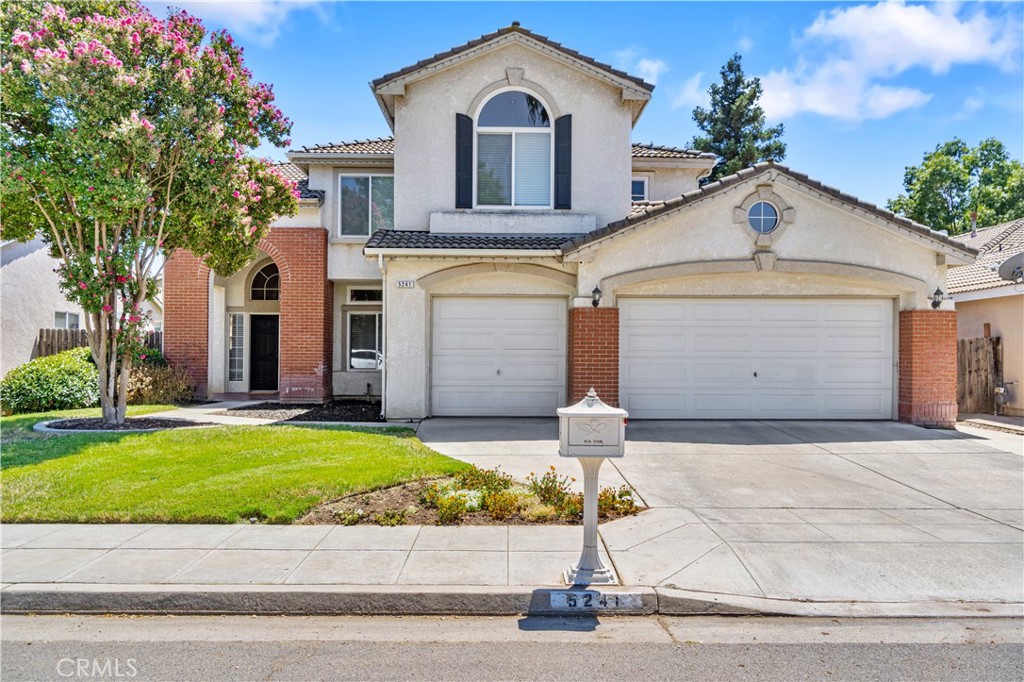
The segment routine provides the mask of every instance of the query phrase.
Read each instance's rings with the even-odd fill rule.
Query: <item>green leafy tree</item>
[[[762,161],[780,161],[785,157],[786,145],[781,139],[784,131],[783,124],[766,128],[764,111],[758,104],[762,91],[760,80],[756,78],[747,79],[744,75],[741,55],[735,53],[720,71],[721,83],[711,85],[708,91],[711,99],[710,108],[696,107],[693,112],[693,119],[704,135],[695,136],[690,144],[694,149],[715,153],[720,159],[706,182],[711,182]]]
[[[196,18],[177,10],[161,21],[138,2],[111,1],[55,4],[7,2],[0,17],[0,76],[2,80],[0,134],[2,211],[0,230],[3,239],[42,239],[61,264],[57,273],[66,296],[83,307],[91,352],[98,369],[103,419],[110,423],[123,423],[131,361],[140,350],[146,320],[139,307],[154,296],[163,256],[181,248],[200,254],[215,271],[228,275],[249,260],[275,217],[297,211],[295,183],[281,176],[271,163],[247,155],[263,140],[285,147],[291,124],[274,105],[271,87],[253,81],[242,60],[242,51],[226,32],[208,33]]]
[[[886,203],[890,210],[933,228],[948,230],[952,235],[970,230],[972,213],[977,212],[978,224],[983,226],[996,224],[1024,216],[1024,167],[1021,162],[1010,158],[1003,143],[993,138],[987,138],[972,148],[958,138],[939,145],[933,151],[925,154],[922,164],[905,168],[904,193]]]

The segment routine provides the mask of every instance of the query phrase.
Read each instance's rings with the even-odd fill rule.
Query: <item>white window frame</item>
[[[631,179],[631,184],[630,188],[631,192],[631,201],[649,201],[649,178],[645,176],[633,176]],[[643,183],[643,198],[639,199],[633,198],[632,183],[638,181]]]
[[[81,318],[80,313],[68,311],[54,311],[54,328],[59,329],[81,329]],[[64,315],[65,323],[64,321],[64,326],[57,326],[57,315]],[[70,316],[74,316],[76,321],[76,326],[74,327],[69,326]]]
[[[370,285],[368,286],[360,286],[359,285],[346,287],[346,300],[344,305],[355,306],[374,306],[381,307],[383,302],[383,296],[381,301],[359,301],[353,300],[352,295],[354,291],[359,290],[383,291],[383,287]]]
[[[247,362],[249,339],[249,323],[248,314],[243,312],[229,312],[227,315],[228,319],[227,330],[227,340],[225,345],[226,359],[226,373],[225,380],[227,384],[243,385],[247,386],[248,378],[248,360]],[[242,321],[241,367],[241,379],[231,379],[231,362],[233,319],[234,315],[240,317]]]
[[[339,239],[363,240],[367,239],[373,234],[372,207],[372,201],[373,195],[372,190],[373,178],[395,178],[394,173],[343,173],[338,175],[337,182],[337,229],[336,234]],[[368,226],[367,227],[368,231],[366,235],[348,234],[342,234],[342,183],[345,178],[369,178]],[[388,229],[394,229],[394,224]],[[394,201],[394,194],[391,200]]]
[[[522,87],[506,87],[492,92],[478,107],[473,116],[473,209],[501,211],[548,211],[553,210],[555,185],[555,144],[554,135],[555,121],[552,117],[552,110],[546,100],[537,93]],[[550,139],[550,155],[549,200],[547,206],[516,206],[515,201],[515,179],[516,133],[538,133],[546,130]],[[511,134],[512,142],[510,204],[503,205],[482,204],[478,203],[478,141],[480,134]],[[479,127],[479,116],[485,106],[498,95],[511,91],[522,92],[535,98],[544,106],[549,118],[549,128],[507,127]]]
[[[375,325],[375,333],[379,334],[377,342],[381,349],[377,351],[383,356],[383,342],[384,338],[383,329],[383,311],[370,311],[357,310],[357,311],[348,311],[346,319],[345,341],[346,351],[344,357],[345,372],[381,372],[380,368],[368,369],[370,368],[355,368],[351,367],[351,352],[354,350],[370,350],[368,349],[354,349],[351,347],[352,341],[351,337],[352,331],[352,317],[356,315],[372,315],[380,318],[380,322]]]

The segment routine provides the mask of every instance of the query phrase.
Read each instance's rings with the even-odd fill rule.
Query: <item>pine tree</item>
[[[741,55],[737,53],[720,69],[721,84],[712,84],[709,90],[711,101],[709,109],[698,107],[693,110],[693,118],[704,135],[695,136],[690,144],[694,149],[715,153],[720,160],[706,182],[711,182],[762,161],[779,161],[785,157],[786,145],[781,140],[784,130],[783,124],[766,128],[764,110],[757,104],[763,90],[759,78],[746,79],[743,72]]]

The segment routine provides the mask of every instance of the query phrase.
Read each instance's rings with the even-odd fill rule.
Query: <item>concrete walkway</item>
[[[1024,438],[994,431],[933,431],[889,422],[632,422],[627,430],[627,457],[605,463],[602,485],[631,485],[650,509],[640,515],[601,525],[601,540],[624,585],[601,592],[620,595],[628,613],[760,612],[820,615],[1024,615]],[[579,556],[582,528],[542,526],[434,527],[187,525],[61,525],[19,524],[0,527],[0,604],[5,612],[83,612],[506,613],[555,611],[561,571]],[[579,476],[578,462],[558,458],[555,420],[437,419],[420,424],[419,437],[438,451],[486,467],[498,466],[520,478],[553,465],[569,476]]]

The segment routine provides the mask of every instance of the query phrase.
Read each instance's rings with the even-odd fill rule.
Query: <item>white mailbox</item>
[[[623,457],[625,444],[625,427],[628,414],[625,410],[608,406],[599,399],[592,387],[585,398],[575,405],[558,409],[560,445],[559,452],[561,457]]]

